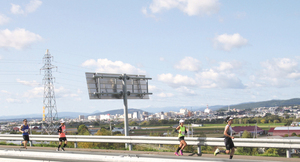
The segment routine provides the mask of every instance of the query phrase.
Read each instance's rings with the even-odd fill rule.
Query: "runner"
[[[232,159],[235,151],[234,144],[232,140],[233,139],[235,138],[232,135],[232,129],[231,125],[233,122],[233,118],[231,117],[227,117],[226,120],[227,124],[228,123],[225,127],[224,133],[225,137],[224,141],[225,143],[226,151],[224,150],[220,150],[217,148],[214,153],[215,156],[220,153],[230,154],[230,158],[228,159]]]
[[[60,121],[61,124],[59,128],[58,127],[59,139],[59,145],[57,149],[58,152],[60,148],[61,147],[62,151],[66,151],[63,149],[66,147],[67,143],[66,135],[64,134],[68,133],[66,131],[66,127],[64,123],[66,122],[62,119]],[[64,141],[64,144],[62,148],[61,145],[62,145],[62,141]]]
[[[23,126],[22,124],[19,130],[21,132],[22,132],[23,137],[24,141],[22,142],[24,146],[25,147],[21,147],[27,149],[27,144],[29,141],[29,132],[28,134],[29,130],[29,125],[27,123],[27,119],[24,119],[23,122]]]
[[[177,151],[174,154],[177,156],[179,156],[178,151],[180,151],[180,155],[183,155],[183,150],[187,145],[187,144],[184,139],[184,137],[188,130],[184,125],[183,127],[184,122],[185,121],[181,119],[179,122],[180,125],[175,129],[180,131],[178,131],[179,134],[178,135],[180,144],[178,148],[177,147]]]

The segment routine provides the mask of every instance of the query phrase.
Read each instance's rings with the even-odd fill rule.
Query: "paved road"
[[[221,155],[215,156],[207,154],[203,154],[203,156],[199,156],[192,154],[185,153],[184,156],[174,156],[174,154],[169,152],[158,152],[130,151],[110,150],[88,149],[73,149],[69,148],[64,152],[56,152],[55,149],[57,148],[39,147],[32,147],[26,150],[16,146],[0,146],[0,161],[20,161],[24,162],[29,161],[49,161],[53,162],[64,161],[72,161],[76,162],[83,161],[123,161],[138,162],[142,161],[147,162],[161,162],[176,161],[180,162],[184,161],[191,162],[196,161],[207,162],[211,162],[215,161],[217,162],[236,161],[251,162],[284,161],[300,161],[300,159],[293,158],[287,159],[288,158],[272,157],[265,157],[247,156],[243,156],[235,155],[233,160],[229,160],[229,155]]]

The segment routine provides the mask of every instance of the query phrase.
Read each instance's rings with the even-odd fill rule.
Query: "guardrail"
[[[177,137],[152,137],[130,136],[95,136],[71,135],[67,135],[67,140],[70,142],[75,142],[75,147],[77,147],[77,142],[115,143],[125,143],[129,144],[129,150],[132,150],[132,144],[165,144],[178,145],[179,143]],[[291,149],[300,149],[300,139],[259,139],[241,138],[237,138],[233,140],[236,147],[245,147],[268,148],[282,148],[286,149],[287,158],[290,158],[291,154]],[[186,137],[185,140],[188,145],[193,145],[198,146],[198,155],[201,156],[201,146],[224,146],[224,138],[211,138],[197,137],[199,138]],[[30,141],[58,141],[58,135],[30,135]],[[22,135],[8,134],[0,134],[0,140],[4,140],[6,141],[10,140],[15,141],[19,141],[23,140]]]

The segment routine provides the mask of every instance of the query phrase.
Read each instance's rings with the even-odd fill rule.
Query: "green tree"
[[[266,123],[266,121],[267,120],[263,119],[262,118],[261,123],[265,124],[263,123]]]
[[[139,125],[136,121],[132,121],[128,124],[131,126],[135,126]]]
[[[251,138],[251,133],[246,130],[245,130],[242,135],[242,138]]]
[[[239,147],[237,149],[238,152],[244,155],[253,155],[258,153],[257,148],[240,147]],[[251,133],[246,130],[245,129],[242,135],[242,138],[251,138]]]
[[[111,131],[106,130],[105,128],[101,128],[101,130],[99,130],[93,135],[111,135]]]
[[[292,136],[296,136],[298,135],[294,132],[290,135]]]
[[[264,154],[269,154],[278,155],[278,150],[275,148],[270,148],[266,150]]]
[[[86,125],[82,124],[80,125],[79,125],[77,129],[78,135],[90,135],[89,131]]]

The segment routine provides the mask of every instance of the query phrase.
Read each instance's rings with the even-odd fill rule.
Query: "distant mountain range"
[[[124,114],[124,109],[119,109],[115,110],[111,110],[103,112],[99,112],[90,114],[88,115],[102,115],[109,114],[113,115],[118,114]],[[129,113],[137,112],[140,113],[140,114],[144,112],[144,110],[139,109],[129,108],[128,110],[128,114]]]
[[[252,102],[242,103],[234,105],[230,105],[231,110],[232,109],[234,108],[239,109],[250,109],[258,107],[266,107],[283,106],[287,106],[300,105],[300,98],[293,98],[295,99],[283,100],[275,100],[256,102]],[[173,111],[177,112],[181,109],[183,108],[187,108],[189,110],[195,111],[199,110],[203,111],[206,107],[194,106],[172,106],[168,107],[152,107],[139,109],[133,108],[129,108],[128,113],[138,112],[140,113],[145,112],[143,111],[150,113],[148,114],[153,114],[159,112],[166,112]],[[103,112],[98,111],[98,110],[91,113],[73,112],[58,112],[59,119],[60,118],[78,118],[79,115],[83,115],[87,116],[91,115],[110,114],[114,115],[117,114],[123,114],[125,110],[121,109],[117,109],[115,110],[111,110]],[[26,114],[28,115],[7,116],[0,116],[0,120],[16,119],[18,120],[26,118],[29,119],[40,119],[42,118],[42,114]],[[217,105],[213,106],[209,106],[209,109],[214,110],[224,109],[228,109],[228,106],[222,105]]]
[[[243,103],[235,105],[230,105],[230,108],[243,109],[250,109],[260,107],[267,107],[284,106],[289,106],[300,105],[300,98],[292,98],[294,99],[284,100],[272,100],[268,101],[254,102]],[[228,109],[228,106],[224,106],[219,109]]]
[[[42,114],[26,114],[24,115],[8,116],[0,116],[0,120],[15,119],[42,119]],[[58,117],[61,118],[75,118],[79,116],[80,115],[88,115],[88,113],[74,112],[58,112]]]
[[[199,110],[204,111],[205,108],[206,110],[206,107],[194,106],[171,106],[169,107],[164,107],[152,108],[154,107],[146,108],[142,108],[142,110],[153,113],[162,112],[162,111],[165,112],[173,111],[175,112],[179,112],[179,110],[183,108],[187,108],[188,110],[195,111]],[[224,107],[224,105],[216,105],[214,106],[209,106],[209,109],[213,110],[217,110],[221,108],[222,107]]]

